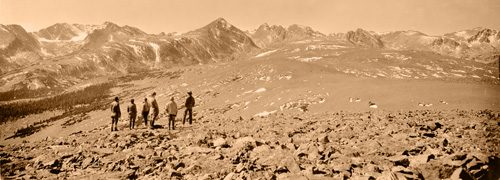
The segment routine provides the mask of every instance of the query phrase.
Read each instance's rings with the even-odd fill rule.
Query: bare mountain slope
[[[345,36],[346,39],[350,42],[356,45],[365,47],[376,48],[380,48],[384,47],[384,45],[380,38],[377,34],[371,33],[365,30],[361,29],[357,29],[356,31],[349,31]]]
[[[417,31],[400,31],[388,33],[381,35],[381,40],[387,48],[397,50],[401,49],[408,50],[414,50],[429,51],[464,59],[473,60],[488,63],[494,62],[500,55],[500,35],[497,30],[476,28],[474,29],[461,31],[454,33],[449,33],[442,36],[430,36]]]
[[[151,69],[166,68],[178,66],[233,60],[258,48],[244,32],[229,24],[226,20],[220,18],[206,26],[180,36],[168,36],[148,34],[135,27],[121,26],[108,22],[100,26],[93,26],[86,29],[89,33],[83,40],[73,41],[75,37],[80,38],[85,31],[79,31],[78,25],[59,24],[35,34],[41,39],[50,38],[42,43],[42,50],[46,53],[45,60],[34,66],[25,68],[24,71],[34,75],[29,76],[25,73],[10,72],[2,81],[6,84],[1,88],[5,90],[14,89],[24,89],[28,87],[49,88],[56,86],[65,86],[77,83],[84,79],[94,78],[114,74],[118,75],[130,72],[146,71]],[[43,84],[49,75],[55,84]],[[37,84],[36,86],[28,84]]]
[[[12,70],[28,64],[37,63],[41,58],[40,47],[40,43],[27,32],[24,29],[24,28],[18,25],[0,25],[0,64],[2,67],[0,70],[0,76]]]
[[[251,33],[251,36],[258,46],[263,48],[268,46],[277,45],[285,43],[289,43],[294,41],[307,40],[327,37],[318,31],[313,30],[311,27],[294,24],[286,28],[278,25],[274,25],[270,26],[266,23],[264,23],[255,30],[255,32]]]

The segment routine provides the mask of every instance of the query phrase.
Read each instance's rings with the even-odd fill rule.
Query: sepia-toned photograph
[[[0,179],[103,179],[272,180],[405,180],[441,180],[500,180],[500,0],[494,0],[0,0]]]

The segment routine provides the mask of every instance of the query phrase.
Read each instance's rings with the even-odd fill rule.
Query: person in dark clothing
[[[131,99],[131,104],[127,107],[127,111],[129,114],[129,118],[130,122],[129,125],[129,129],[133,129],[135,126],[135,122],[137,115],[137,110],[135,102],[134,104],[134,99]]]
[[[195,100],[193,96],[192,97],[192,93],[190,90],[188,93],[189,97],[186,100],[185,104],[186,110],[185,109],[183,120],[183,125],[185,122],[187,113],[189,113],[189,124],[192,124],[192,110],[195,104]]]
[[[117,97],[115,97],[114,101],[111,105],[111,110],[112,114],[111,116],[112,120],[111,131],[118,131],[117,126],[118,121],[121,116],[121,113],[119,103],[119,98]]]
[[[151,106],[152,109],[153,107],[153,114],[152,114],[153,116],[151,120],[151,123],[150,128],[152,129],[154,128],[154,124],[158,117],[159,113],[159,107],[157,101],[155,97],[156,97],[156,92],[153,92],[153,93],[150,98],[149,101],[149,102]]]
[[[143,103],[142,114],[144,121],[146,129],[148,126],[148,117],[150,109],[150,106],[147,98],[145,98]]]

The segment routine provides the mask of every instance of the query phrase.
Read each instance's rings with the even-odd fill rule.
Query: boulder
[[[153,168],[151,167],[146,167],[142,170],[142,174],[146,175],[152,173],[153,172]]]
[[[331,167],[333,171],[333,172],[338,173],[346,173],[350,174],[352,170],[352,166],[350,164],[340,163],[338,164],[333,164]]]
[[[417,171],[413,171],[405,167],[400,166],[396,166],[391,169],[394,174],[397,178],[398,179],[424,179],[423,175],[419,172]]]
[[[170,177],[173,178],[182,178],[183,176],[180,172],[174,171],[170,171],[169,174]]]
[[[281,166],[286,168],[290,173],[299,173],[301,170],[299,164],[293,159],[295,158],[289,157],[291,158],[286,158],[281,160],[278,167]]]
[[[129,179],[137,179],[136,170],[132,169],[128,169],[130,170],[125,171],[125,173],[124,173],[126,178]]]
[[[224,177],[224,179],[222,180],[231,180],[234,178],[232,177],[238,176],[234,173],[232,172],[228,174]]]
[[[195,164],[192,165],[182,170],[182,172],[194,174],[199,174],[201,172],[202,168],[202,167]]]
[[[93,161],[94,160],[93,157],[89,157],[85,158],[82,162],[81,167],[82,169],[86,169]]]
[[[411,166],[416,167],[422,164],[423,164],[427,163],[430,159],[434,159],[435,158],[434,155],[430,154],[421,154],[423,155],[412,156],[409,158],[410,164]]]
[[[177,161],[179,162],[173,162],[173,167],[176,171],[177,170],[180,168],[185,168],[185,164],[183,162]]]
[[[327,166],[323,164],[319,164],[321,165],[317,165],[312,168],[312,174],[331,174],[332,172],[331,170],[327,168]]]
[[[461,168],[457,168],[449,178],[451,180],[473,180],[474,178],[462,168],[460,167]]]
[[[273,173],[277,174],[286,173],[290,172],[286,166],[283,166],[281,165],[277,167],[273,172]]]
[[[314,143],[303,143],[305,144],[301,144],[294,153],[295,156],[300,158],[305,157],[309,158],[307,160],[314,161],[320,158],[319,150],[315,145]]]
[[[244,163],[239,163],[236,167],[235,172],[238,173],[242,172],[242,171],[246,170],[246,167]]]
[[[320,144],[321,143],[325,144],[330,142],[327,134],[322,134],[318,136],[317,140]]]
[[[209,158],[212,160],[223,160],[224,158],[225,157],[221,154],[217,154]]]
[[[221,147],[223,148],[228,147],[227,141],[223,138],[219,138],[213,141],[213,147]]]
[[[206,180],[215,179],[214,175],[213,177],[212,174],[204,174],[203,176],[199,176],[198,179],[199,180]]]
[[[412,156],[422,154],[426,149],[426,147],[424,146],[417,146],[413,148],[408,150],[405,150],[402,155],[410,156],[410,155]]]
[[[407,156],[399,155],[401,156],[396,156],[390,157],[390,159],[389,160],[394,163],[394,166],[399,166],[408,167],[410,164],[410,162]]]
[[[425,128],[427,129],[425,130],[436,131],[438,128],[439,130],[442,126],[442,124],[441,123],[436,121],[437,122],[433,122],[427,123],[427,124]]]
[[[424,132],[422,135],[422,136],[432,138],[436,137],[436,133],[432,132]]]
[[[51,168],[49,172],[53,174],[59,174],[61,172],[60,169],[56,168],[53,168],[52,170]]]
[[[233,145],[233,148],[236,149],[240,150],[241,149],[245,149],[250,150],[257,146],[256,140],[252,137],[248,136],[247,137],[243,137],[236,140]]]

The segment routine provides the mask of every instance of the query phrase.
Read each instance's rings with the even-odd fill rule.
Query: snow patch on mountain
[[[307,58],[298,58],[299,61],[306,62],[311,62],[316,61],[322,59],[322,57],[311,57]]]
[[[256,90],[255,89],[254,93],[259,93],[267,91],[266,90],[266,88],[260,88]]]
[[[254,117],[266,117],[272,114],[277,112],[277,110],[272,110],[274,111],[265,111],[255,114]]]
[[[160,62],[160,46],[158,44],[154,43],[149,43],[150,46],[154,49],[155,55],[155,62],[158,63]]]
[[[5,32],[10,32],[5,28],[2,26],[4,25],[0,25],[0,30],[4,31]]]
[[[44,38],[38,38],[38,41],[41,42],[47,42],[51,43],[60,42],[65,42],[65,40],[52,40]]]
[[[78,35],[73,37],[70,41],[74,42],[78,42],[82,41],[86,38],[88,34],[84,32],[79,32]]]
[[[255,56],[256,57],[260,57],[267,56],[273,53],[279,51],[277,49],[275,50],[273,50],[261,53]]]
[[[134,50],[135,54],[139,55],[143,53],[142,47],[137,45],[131,44],[125,44],[130,47]]]
[[[465,39],[469,38],[469,36],[466,31],[461,31],[454,33],[455,36],[464,38]]]
[[[54,55],[48,52],[47,51],[45,48],[41,48],[41,53],[46,56],[51,56]]]
[[[318,45],[310,45],[306,47],[306,50],[332,50],[344,48],[348,48],[345,46],[330,44],[320,44]]]
[[[293,59],[303,62],[313,62],[321,59],[324,57],[305,57],[295,56],[293,57],[289,57],[289,59]]]

